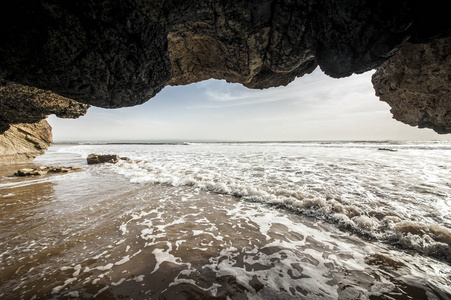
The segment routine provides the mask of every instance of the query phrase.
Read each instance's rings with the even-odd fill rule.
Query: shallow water
[[[109,299],[419,299],[451,299],[451,267],[446,258],[450,250],[446,234],[450,227],[449,170],[451,157],[447,145],[389,145],[400,151],[390,153],[376,150],[380,145],[248,144],[197,144],[191,145],[110,145],[54,146],[36,163],[83,166],[84,170],[76,173],[27,178],[5,176],[14,172],[10,167],[1,169],[0,202],[0,299],[57,299],[84,298]],[[86,166],[85,157],[92,152],[115,153],[132,158],[133,162],[123,161],[116,165]]]

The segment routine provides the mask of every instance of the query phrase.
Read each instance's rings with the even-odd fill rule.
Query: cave
[[[409,125],[432,129],[441,134],[451,133],[450,79],[451,61],[450,23],[445,2],[435,1],[426,3],[419,1],[185,1],[85,1],[70,3],[47,0],[42,2],[14,1],[2,10],[0,31],[2,38],[0,46],[0,128],[2,143],[2,155],[28,160],[45,150],[51,140],[51,135],[32,132],[49,132],[45,119],[51,113],[63,118],[76,118],[86,113],[90,105],[105,108],[115,108],[139,105],[151,99],[166,86],[184,85],[212,78],[241,84],[254,90],[287,85],[298,77],[306,76],[318,68],[331,77],[340,78],[376,69],[373,79],[376,95],[389,104],[394,118]],[[22,132],[20,136],[11,132]]]

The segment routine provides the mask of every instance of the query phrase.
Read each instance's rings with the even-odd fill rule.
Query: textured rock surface
[[[18,170],[13,174],[16,176],[34,176],[39,175],[37,176],[45,175],[49,173],[56,173],[60,174],[65,173],[69,173],[82,170],[82,168],[73,166],[69,167],[51,167],[41,166],[37,168],[26,168]]]
[[[0,76],[10,81],[51,91],[74,100],[106,107],[119,107],[139,104],[149,99],[162,89],[171,76],[171,65],[168,57],[165,23],[158,20],[164,12],[159,1],[141,1],[143,2],[107,0],[99,1],[61,1],[47,0],[34,2],[18,0],[8,3],[9,9],[2,9],[0,19],[0,35],[2,39],[0,51]]]
[[[10,82],[4,80],[0,80],[0,163],[4,163],[23,162],[30,161],[37,156],[43,154],[52,141],[51,128],[45,120],[49,114],[54,114],[62,118],[76,118],[83,115],[87,112],[89,105],[77,102],[73,100],[59,96],[51,92]]]
[[[437,38],[451,36],[451,24],[446,1],[375,0],[200,0],[196,1],[106,0],[65,1],[49,0],[35,1],[17,0],[8,2],[0,12],[0,76],[9,87],[15,82],[19,91],[24,89],[21,85],[47,90],[76,101],[102,107],[122,107],[140,104],[150,99],[166,85],[188,84],[210,78],[223,79],[232,82],[239,82],[250,88],[262,88],[287,84],[295,78],[311,72],[318,64],[325,73],[335,77],[342,77],[376,68],[393,55],[407,43],[429,42]],[[21,121],[25,115],[35,120],[53,110],[48,107],[44,109],[47,97],[37,97],[31,109],[22,111],[30,102],[9,98],[0,105],[18,113],[0,114],[0,130],[5,130],[8,124]],[[67,112],[60,113],[67,116],[83,108],[74,102],[57,99],[56,102],[66,101]],[[422,122],[420,126],[444,126],[432,124],[432,120]]]
[[[84,115],[89,107],[89,105],[77,102],[73,100],[59,96],[49,91],[46,91],[32,87],[25,86],[11,82],[0,80],[0,134],[9,128],[9,124],[28,123],[34,123],[47,118],[48,115],[53,114],[62,118],[76,118]]]
[[[87,164],[92,164],[111,163],[116,163],[119,161],[120,157],[117,155],[104,155],[94,154],[95,153],[88,155],[87,160]]]
[[[37,156],[42,155],[48,148],[52,141],[52,137],[51,128],[47,121],[43,120],[33,124],[19,124],[11,125],[9,129],[0,136],[0,164],[7,164],[19,162],[25,162],[33,160]]]
[[[144,0],[124,1],[106,0],[66,1],[46,0],[35,2],[18,0],[8,3],[10,9],[2,9],[0,29],[2,40],[0,51],[0,76],[10,81],[45,89],[75,100],[102,107],[123,107],[143,103],[155,95],[167,84],[185,84],[209,78],[215,78],[242,83],[249,87],[259,88],[286,84],[296,77],[312,71],[317,64],[328,74],[335,77],[341,77],[375,68],[396,52],[407,40],[416,41],[430,40],[438,35],[449,35],[450,27],[445,1],[435,1],[424,6],[418,1],[403,0],[395,1],[314,0],[306,1],[283,0],[275,1],[262,0],[186,1],[152,1]],[[435,22],[429,22],[432,15]]]
[[[199,3],[189,19],[171,27],[168,37],[168,47],[174,75],[168,84],[175,85],[187,84],[211,78],[224,79],[230,82],[239,82],[250,88],[264,88],[274,86],[286,85],[297,77],[313,71],[317,65],[314,47],[313,28],[305,24],[316,17],[309,4],[297,4],[293,2],[275,1],[242,1],[208,2]]]
[[[376,94],[381,100],[386,102],[392,107],[391,111],[394,118],[407,124],[422,128],[426,127],[434,129],[437,133],[451,133],[451,38],[439,40],[426,44],[408,45],[378,68],[372,79]]]

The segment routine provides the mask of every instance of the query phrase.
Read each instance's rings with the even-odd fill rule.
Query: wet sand
[[[12,171],[1,168],[0,205],[0,299],[291,299],[451,299],[451,267],[443,262],[343,232],[329,224],[265,204],[248,202],[232,196],[217,194],[188,186],[171,186],[160,184],[135,185],[118,176],[107,176],[103,167],[86,167],[85,171],[77,173],[27,178],[4,177]]]

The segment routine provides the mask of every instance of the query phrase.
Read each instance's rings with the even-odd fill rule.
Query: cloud
[[[297,79],[287,86],[260,90],[250,90],[239,84],[232,84],[217,80],[210,80],[186,86],[168,87],[150,101],[137,107],[109,110],[92,107],[86,116],[76,120],[65,120],[50,116],[49,121],[54,129],[54,141],[99,140],[162,140],[166,139],[209,140],[301,140],[344,139],[451,139],[451,135],[439,136],[430,130],[419,130],[393,120],[387,104],[378,100],[374,93],[371,82],[371,72],[340,79],[329,78],[318,69],[313,73]]]
[[[294,81],[286,86],[257,90],[248,89],[239,84],[229,84],[224,81],[214,80],[203,81],[198,87],[199,91],[206,100],[204,103],[189,106],[188,109],[212,109],[229,108],[239,106],[245,106],[258,105],[275,102],[286,102],[303,107],[318,105],[327,105],[338,97],[342,98],[347,95],[351,98],[355,98],[362,94],[368,94],[368,86],[372,72],[341,79],[335,79],[328,77],[318,68],[314,72]],[[375,94],[371,89],[371,94]]]
[[[190,109],[203,109],[226,108],[242,106],[256,105],[266,103],[284,101],[290,101],[291,99],[280,94],[275,93],[271,90],[243,90],[239,85],[234,87],[229,87],[227,89],[219,89],[212,87],[206,88],[203,92],[203,96],[207,99],[206,103],[189,106]],[[215,83],[216,87],[222,88],[226,83]]]

